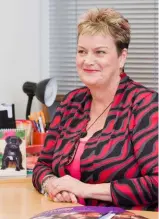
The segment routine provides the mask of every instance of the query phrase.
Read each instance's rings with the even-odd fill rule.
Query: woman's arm
[[[59,131],[57,126],[55,129],[53,129],[50,127],[47,134],[43,148],[36,164],[33,170],[33,172],[32,181],[35,188],[40,192],[41,192],[41,187],[44,177],[45,177],[49,174],[53,174],[52,171],[52,166],[51,168],[52,161],[52,157],[54,149],[55,142],[59,135]],[[51,125],[52,127],[54,124],[55,121],[56,123],[56,114],[55,117]]]
[[[52,174],[53,176],[52,167],[52,157],[54,150],[54,146],[60,134],[60,130],[59,129],[67,104],[69,97],[68,99],[68,94],[63,101],[58,108],[57,107],[56,113],[50,125],[44,144],[43,148],[36,164],[33,170],[33,174],[32,181],[35,188],[40,192],[41,192],[41,187],[43,180],[47,175]]]
[[[135,123],[132,134],[131,138],[134,150],[135,157],[140,169],[141,177],[137,178],[129,179],[124,179],[118,180],[111,182],[111,193],[113,202],[115,205],[133,206],[152,204],[152,203],[157,202],[158,198],[158,98],[157,93],[149,93],[149,95],[143,97],[140,102],[137,103],[134,108],[134,119]]]
[[[112,200],[110,186],[112,184],[108,183],[103,183],[101,184],[85,184],[84,194],[83,198],[95,199],[100,200],[112,202]]]

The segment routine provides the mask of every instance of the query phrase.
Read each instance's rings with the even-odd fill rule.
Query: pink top
[[[71,176],[75,178],[80,180],[81,176],[80,165],[80,159],[82,154],[84,150],[84,147],[86,143],[86,141],[81,141],[81,139],[77,149],[75,156],[72,162],[67,166],[67,170],[69,170]],[[81,198],[77,199],[79,200],[79,203],[85,205],[84,199]]]

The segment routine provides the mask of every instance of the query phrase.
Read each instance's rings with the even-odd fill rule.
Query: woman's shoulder
[[[81,87],[76,89],[75,89],[69,92],[64,96],[63,103],[68,102],[66,103],[73,102],[82,102],[84,98],[90,95],[89,90],[87,87]]]
[[[130,78],[130,82],[128,87],[127,87],[130,92],[133,92],[133,98],[136,103],[139,102],[144,101],[146,99],[150,99],[158,101],[158,93],[154,90],[143,85],[142,84],[131,79]]]

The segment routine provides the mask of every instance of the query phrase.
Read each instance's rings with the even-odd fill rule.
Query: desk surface
[[[73,206],[73,204],[65,203],[67,204],[61,203],[54,203],[48,200],[42,195],[37,192],[36,192],[31,183],[31,179],[29,178],[25,178],[27,179],[0,179],[0,219],[28,219],[33,216],[44,211],[50,210],[56,208],[64,207]],[[156,212],[136,211],[132,211],[135,213],[146,217],[150,219],[157,219],[158,217],[158,213]]]

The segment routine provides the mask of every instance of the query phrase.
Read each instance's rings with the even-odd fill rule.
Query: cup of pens
[[[35,145],[43,145],[45,140],[46,134],[46,133],[37,132],[33,132],[32,139],[32,144]]]
[[[45,129],[46,125],[45,121],[44,114],[41,110],[40,112],[34,112],[30,114],[29,118],[32,122],[33,127],[32,140],[32,144],[37,145],[43,145],[45,140],[46,134]]]

